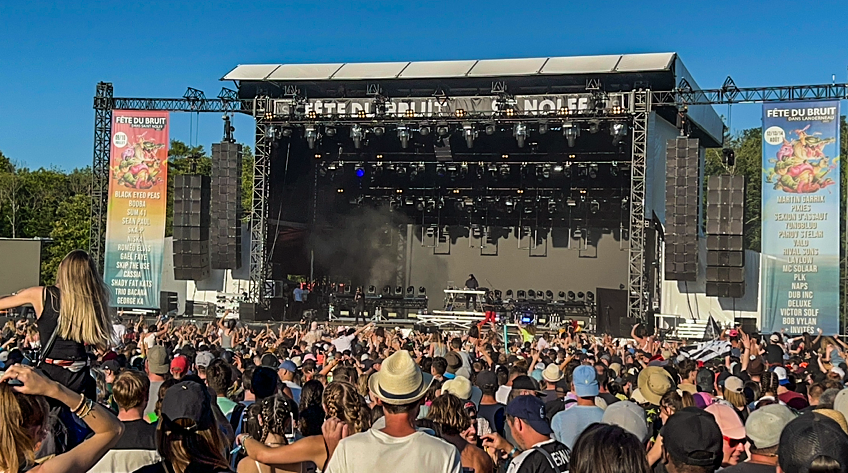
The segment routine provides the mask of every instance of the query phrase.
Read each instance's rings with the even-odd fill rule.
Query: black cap
[[[270,353],[267,353],[261,357],[260,362],[261,366],[264,366],[272,368],[276,370],[280,363],[278,358],[274,354]]]
[[[525,375],[517,376],[513,381],[512,390],[527,390],[534,391],[537,393],[541,393],[539,387],[534,379],[529,376]]]
[[[167,429],[180,428],[184,430],[193,431],[213,424],[211,413],[211,399],[206,387],[194,381],[184,381],[173,386],[166,391],[161,408],[162,420],[167,423]],[[187,419],[193,421],[194,425],[190,427],[180,427],[172,421]]]
[[[696,379],[696,384],[698,392],[704,392],[714,394],[715,389],[714,388],[715,377],[713,371],[707,368],[702,368],[697,372]]]
[[[495,373],[489,370],[485,370],[478,373],[475,382],[476,386],[482,389],[483,387],[488,385],[496,387],[498,386],[497,377]]]
[[[796,473],[807,473],[814,459],[821,456],[837,461],[840,467],[835,471],[848,472],[848,437],[836,422],[823,416],[813,415],[803,415],[798,417],[785,426],[781,434],[778,450],[778,462],[783,471]]]
[[[782,365],[784,360],[783,361],[784,354],[783,350],[779,345],[769,344],[766,348],[766,360],[769,365]]]
[[[723,439],[721,431],[713,416],[709,413],[696,407],[687,407],[676,413],[669,418],[662,430],[663,441],[665,449],[674,460],[687,465],[707,467],[718,467],[723,457]]]

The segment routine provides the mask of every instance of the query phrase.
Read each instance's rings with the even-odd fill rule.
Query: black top
[[[57,327],[61,300],[59,287],[51,286],[45,287],[42,315],[38,318],[37,326],[42,346],[46,346]],[[78,361],[86,360],[87,356],[84,345],[74,341],[66,340],[57,336],[54,345],[46,357],[52,359]]]
[[[558,473],[569,471],[570,451],[567,446],[557,441],[552,440],[521,453],[514,458],[508,468],[511,473]],[[542,450],[548,454],[543,453],[538,450]]]
[[[113,448],[113,450],[156,450],[156,438],[157,424],[151,424],[142,419],[122,422],[125,428],[124,433]]]
[[[469,289],[476,290],[479,286],[478,281],[474,277],[470,278],[466,281],[465,286]]]
[[[505,415],[505,405],[498,403],[497,404],[485,405],[479,405],[478,410],[478,416],[486,419],[489,423],[493,431],[497,432],[501,435],[504,435]]]

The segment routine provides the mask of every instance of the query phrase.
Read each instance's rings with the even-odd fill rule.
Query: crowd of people
[[[707,473],[721,469],[730,472],[848,472],[848,404],[846,344],[837,337],[748,333],[732,328],[720,334],[728,352],[697,360],[682,342],[660,340],[637,325],[628,339],[586,333],[571,325],[553,333],[537,333],[530,327],[505,342],[492,322],[461,331],[422,331],[366,325],[354,327],[309,325],[246,326],[229,319],[200,325],[161,319],[154,323],[109,316],[108,290],[87,253],[75,250],[59,266],[56,286],[29,288],[0,300],[0,309],[32,304],[37,319],[9,320],[0,334],[0,472],[242,472],[442,472]]]

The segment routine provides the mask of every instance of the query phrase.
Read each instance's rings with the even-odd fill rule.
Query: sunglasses
[[[745,442],[745,439],[732,439],[726,436],[723,436],[723,440],[727,442],[729,447],[733,448],[737,447]]]

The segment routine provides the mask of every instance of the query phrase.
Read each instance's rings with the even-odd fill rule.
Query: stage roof
[[[643,72],[672,70],[676,53],[648,53],[619,55],[479,60],[399,62],[377,63],[297,64],[240,65],[224,76],[221,80],[248,81],[291,81],[383,79],[407,79],[552,75],[583,74],[606,74],[620,72]]]

